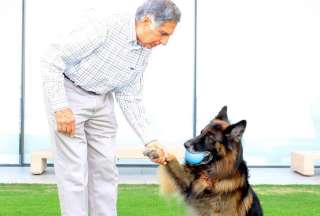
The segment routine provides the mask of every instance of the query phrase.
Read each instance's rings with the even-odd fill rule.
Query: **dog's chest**
[[[220,195],[216,195],[218,196],[213,196],[197,199],[190,199],[186,202],[192,207],[191,216],[226,216],[237,215],[235,202],[228,197]]]

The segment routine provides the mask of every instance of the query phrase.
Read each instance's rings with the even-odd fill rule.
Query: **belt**
[[[97,95],[102,95],[97,93],[96,92],[90,91],[87,90],[78,85],[76,85],[74,81],[69,78],[68,76],[63,73],[64,77],[71,82],[77,87],[86,92],[90,94]]]

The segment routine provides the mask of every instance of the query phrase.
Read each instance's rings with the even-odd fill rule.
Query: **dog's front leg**
[[[163,175],[166,175],[167,174],[181,193],[189,193],[191,185],[191,183],[193,179],[193,175],[186,169],[181,165],[173,154],[167,153],[166,156],[166,160],[167,164],[161,166],[165,169],[166,174],[164,172]],[[144,155],[148,157],[153,160],[159,158],[158,150],[154,149],[148,149],[144,151]]]
[[[173,154],[168,154],[166,158],[167,164],[164,166],[167,172],[171,177],[174,181],[176,185],[182,193],[189,193],[191,188],[191,184],[194,178],[194,177],[189,170],[182,166]]]

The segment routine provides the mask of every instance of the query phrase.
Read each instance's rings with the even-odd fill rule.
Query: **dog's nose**
[[[184,143],[185,148],[190,148],[191,144],[191,143],[192,142],[188,141]]]

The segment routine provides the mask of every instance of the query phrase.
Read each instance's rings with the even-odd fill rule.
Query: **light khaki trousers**
[[[53,110],[52,112],[47,104],[47,110],[52,141],[55,147],[54,167],[57,181],[61,212],[62,216],[116,216],[117,189],[118,173],[115,164],[116,160],[115,153],[115,143],[114,141],[117,129],[117,125],[114,112],[114,102],[112,93],[101,95],[93,95],[77,87],[70,81],[65,79],[65,84],[66,92],[69,104],[74,114],[76,122],[76,133],[74,137],[70,137],[61,133],[57,132]]]

